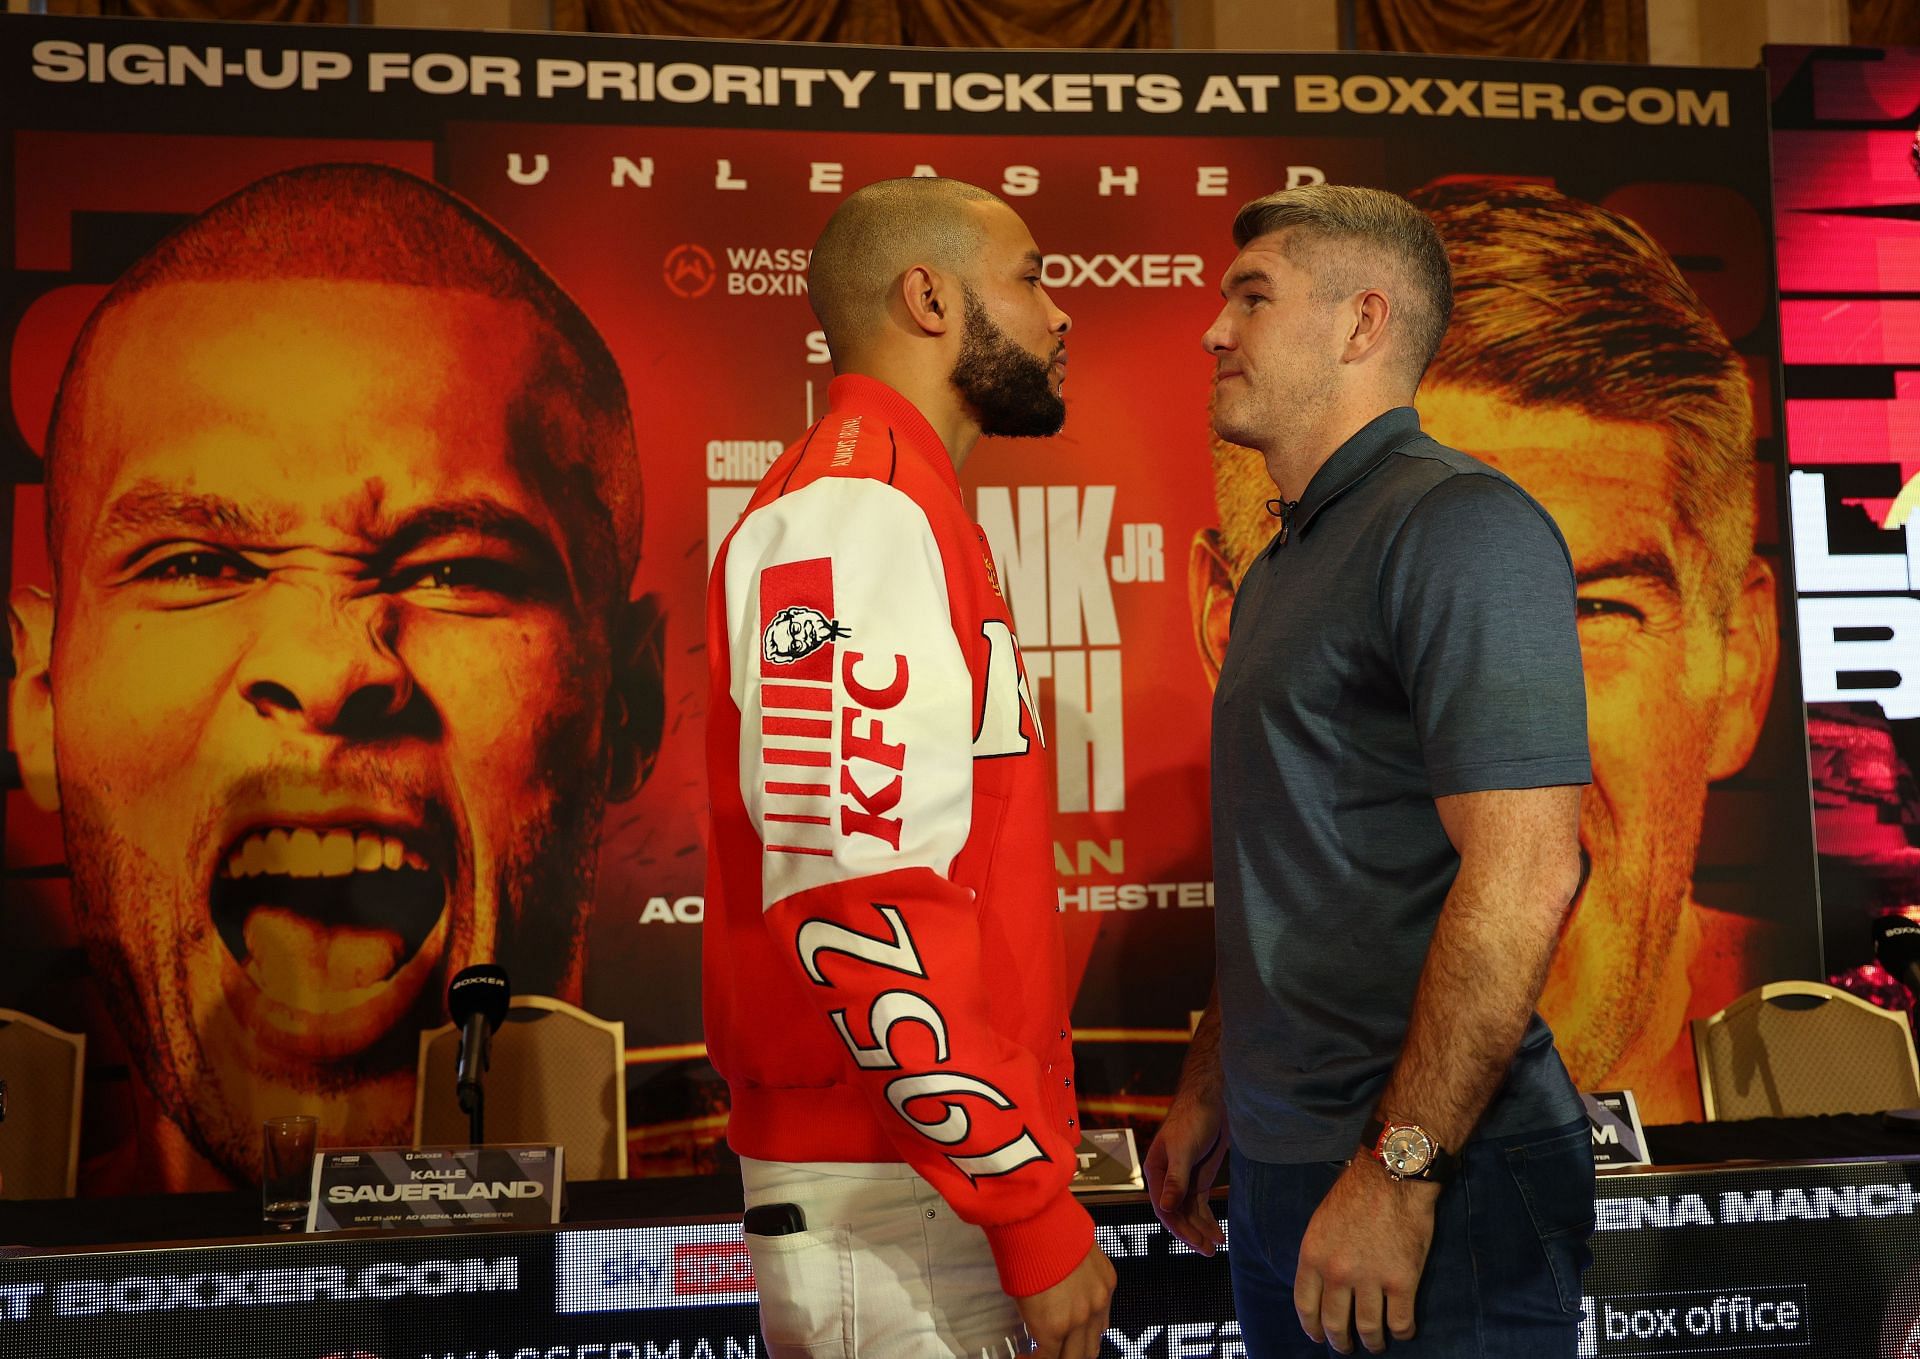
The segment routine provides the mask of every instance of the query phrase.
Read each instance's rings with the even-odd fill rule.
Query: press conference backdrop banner
[[[206,1186],[253,1177],[261,1116],[310,1109],[335,1146],[410,1141],[417,1032],[440,1022],[445,977],[470,962],[499,960],[519,991],[558,995],[625,1022],[634,1173],[705,1165],[724,1124],[725,1091],[704,1061],[697,984],[703,877],[704,578],[710,555],[773,455],[825,408],[828,356],[804,295],[808,245],[849,189],[881,177],[937,172],[989,186],[1024,214],[1044,252],[1043,283],[1074,318],[1067,430],[1048,442],[986,441],[965,466],[965,496],[994,550],[1057,765],[1055,846],[1087,1121],[1152,1131],[1211,972],[1206,716],[1234,588],[1271,529],[1259,460],[1209,438],[1203,330],[1217,310],[1234,208],[1276,187],[1334,181],[1411,193],[1461,250],[1457,319],[1420,401],[1432,432],[1507,469],[1555,514],[1575,556],[1596,778],[1581,823],[1588,874],[1543,1004],[1583,1087],[1635,1090],[1649,1122],[1695,1113],[1685,1021],[1766,978],[1810,973],[1820,961],[1792,620],[1783,599],[1764,89],[1760,74],[1252,54],[948,53],[496,34],[4,18],[0,22],[9,356],[4,439],[12,650],[0,1002],[89,1035],[82,1190]]]
[[[1911,516],[1920,486],[1920,249],[1920,160],[1915,153],[1915,125],[1920,119],[1920,49],[1819,49],[1778,47],[1766,52],[1773,88],[1775,202],[1793,534],[1821,887],[1828,917],[1827,954],[1832,971],[1855,967],[1871,958],[1869,922],[1877,912],[1904,907],[1920,912],[1920,796],[1913,777],[1920,751],[1920,527]]]

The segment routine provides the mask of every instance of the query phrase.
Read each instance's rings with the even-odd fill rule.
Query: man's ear
[[[1364,289],[1351,300],[1348,316],[1348,330],[1343,347],[1342,357],[1345,361],[1354,362],[1377,354],[1385,344],[1388,324],[1392,308],[1387,295],[1378,289]]]
[[[1205,529],[1195,534],[1190,552],[1189,567],[1189,595],[1195,630],[1195,639],[1210,688],[1217,686],[1226,648],[1232,608],[1236,589],[1231,567],[1222,548],[1218,529]]]
[[[44,811],[56,811],[59,805],[54,736],[54,716],[50,673],[55,604],[49,593],[33,587],[20,587],[11,594],[9,620],[13,674],[9,692],[9,745],[17,761],[22,782],[33,803]]]
[[[961,296],[958,279],[924,265],[916,265],[905,271],[901,281],[901,297],[910,326],[929,336],[944,335],[959,325]]]
[[[611,753],[608,796],[615,803],[632,797],[645,782],[660,748],[664,723],[664,617],[658,596],[648,593],[622,605],[613,631],[612,682],[608,706],[607,739]]]
[[[1779,657],[1779,639],[1776,577],[1771,565],[1758,557],[1751,560],[1729,613],[1725,637],[1725,666],[1708,773],[1709,780],[1719,780],[1740,771],[1752,756],[1770,704]]]

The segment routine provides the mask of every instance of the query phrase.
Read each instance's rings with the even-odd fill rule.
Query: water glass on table
[[[262,1190],[263,1218],[273,1230],[288,1231],[302,1227],[309,1213],[312,1166],[317,1140],[317,1120],[312,1116],[292,1115],[265,1119],[262,1126]]]

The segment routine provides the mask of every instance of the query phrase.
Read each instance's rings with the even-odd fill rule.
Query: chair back
[[[1716,1120],[1871,1112],[1920,1106],[1920,1068],[1909,1023],[1903,1015],[1877,1007],[1836,988],[1817,982],[1787,981],[1766,984],[1740,996],[1715,1015],[1691,1021],[1697,1069],[1707,1119]]]
[[[551,996],[515,995],[500,1029],[491,1038],[489,1068],[485,1077],[485,1136],[488,1143],[549,1143],[565,1146],[564,1171],[567,1180],[625,1178],[627,1167],[624,1023],[601,1019]],[[452,1024],[420,1034],[414,1145],[459,1145],[468,1142],[469,1124],[456,1099],[456,1068],[461,1034]]]
[[[73,1197],[76,1183],[86,1035],[67,1032],[16,1011],[0,1009],[0,1079],[8,1084],[8,1106],[5,1121],[0,1123],[0,1196],[12,1199]]]

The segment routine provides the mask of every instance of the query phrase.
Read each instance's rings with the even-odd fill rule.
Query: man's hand
[[[1176,1099],[1147,1153],[1145,1168],[1148,1189],[1156,1214],[1166,1229],[1203,1255],[1210,1256],[1225,1243],[1225,1235],[1209,1203],[1209,1195],[1229,1145],[1222,1111],[1216,1103]]]
[[[1331,1344],[1337,1353],[1352,1354],[1354,1334],[1369,1353],[1381,1353],[1389,1336],[1406,1341],[1415,1335],[1414,1299],[1432,1240],[1439,1186],[1416,1180],[1395,1183],[1380,1163],[1362,1153],[1347,1167],[1315,1211],[1302,1241],[1294,1288],[1295,1308],[1304,1331],[1314,1342]]]
[[[1097,1359],[1108,1323],[1110,1298],[1116,1282],[1116,1272],[1100,1247],[1096,1244],[1064,1280],[1043,1292],[1015,1300],[1040,1359]]]

